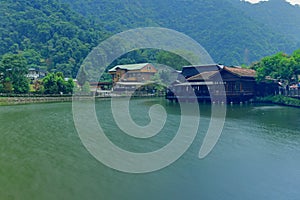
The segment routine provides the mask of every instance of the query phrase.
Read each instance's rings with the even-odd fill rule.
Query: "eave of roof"
[[[209,78],[219,72],[217,71],[210,71],[206,72],[203,72],[194,76],[191,77],[186,80],[190,81],[203,80],[208,80]]]
[[[217,64],[205,64],[207,65],[203,64],[205,65],[197,65],[183,66],[183,68],[190,68],[205,67],[212,67],[216,66],[220,68],[223,68],[223,65]]]
[[[206,81],[204,82],[187,82],[174,85],[176,86],[174,87],[179,86],[196,86],[199,85],[197,86],[204,85],[214,85],[214,82],[210,81]]]
[[[255,70],[242,68],[232,67],[224,67],[223,70],[225,70],[231,73],[241,77],[248,77],[255,78],[256,74]]]
[[[113,72],[116,71],[117,68],[128,70],[139,70],[146,66],[147,65],[151,63],[141,63],[139,64],[134,64],[122,65],[118,65],[109,70],[109,72]]]

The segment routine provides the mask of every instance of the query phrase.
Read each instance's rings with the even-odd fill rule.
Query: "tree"
[[[296,76],[300,75],[300,49],[297,50],[293,52],[292,56],[294,59],[296,63],[295,65],[294,72],[296,75]]]
[[[85,83],[87,80],[87,73],[84,66],[82,66],[79,71],[78,73],[77,80],[79,86],[82,87]]]
[[[43,78],[44,92],[46,94],[58,94],[58,88],[57,84],[56,77],[55,73],[49,73],[48,75]]]
[[[73,92],[73,90],[75,86],[75,84],[72,78],[69,78],[65,83],[65,93],[68,94],[72,94]]]
[[[90,86],[89,82],[86,81],[82,87],[81,90],[81,92],[86,93],[90,93],[91,92],[90,87]]]
[[[0,64],[0,71],[3,75],[2,74],[3,78],[2,79],[4,84],[7,92],[22,93],[27,93],[29,90],[29,82],[27,78],[25,76],[28,72],[27,64],[26,60],[23,56],[22,54],[12,54],[8,53],[3,56],[1,61]],[[10,86],[7,85],[11,85],[12,89],[10,92]]]
[[[13,89],[13,88],[10,78],[5,78],[4,82],[3,83],[3,92],[8,93],[12,93]]]
[[[30,87],[29,86],[29,81],[26,76],[21,76],[13,82],[13,85],[14,93],[20,94],[24,94],[29,92]]]
[[[28,67],[33,68],[38,68],[36,67],[40,68],[43,65],[45,65],[45,63],[41,63],[42,59],[41,55],[36,51],[33,49],[26,49],[26,50],[22,52],[22,54],[26,60],[27,62]]]
[[[287,84],[289,84],[296,80],[298,75],[300,74],[300,50],[296,50],[291,56],[283,53],[281,52],[271,56],[268,56],[262,59],[258,62],[252,65],[251,67],[257,71],[257,79],[258,81],[262,81],[268,76],[274,79],[276,79]]]
[[[72,93],[74,86],[75,85],[73,79],[71,79],[65,80],[64,76],[62,72],[58,72],[56,73],[50,73],[45,77],[43,79],[44,93],[47,94],[68,94]]]
[[[158,63],[166,65],[171,67],[175,69],[181,69],[182,67],[183,66],[190,65],[190,63],[180,56],[176,54],[169,52],[164,51],[160,51],[157,55],[157,57],[156,58]]]
[[[35,80],[33,86],[34,91],[39,94],[43,94],[44,92],[44,88],[42,80]]]
[[[281,80],[287,80],[288,83],[291,83],[295,77],[296,76],[295,72],[296,62],[293,57],[284,57],[279,63],[278,73],[277,73]]]
[[[149,85],[148,86],[147,84],[148,88],[152,88],[154,90],[158,93],[165,91],[168,84],[170,80],[170,73],[168,71],[164,70],[161,70],[155,74],[151,79],[151,81],[154,81],[154,83],[152,83]],[[149,87],[150,85],[151,87]]]
[[[104,72],[100,78],[99,81],[102,82],[112,82],[112,78],[111,74]]]

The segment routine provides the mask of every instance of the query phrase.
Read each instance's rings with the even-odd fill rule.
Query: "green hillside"
[[[0,59],[6,53],[22,53],[26,59],[29,67],[39,67],[44,68],[51,72],[62,71],[66,77],[75,77],[79,67],[83,60],[93,47],[112,34],[133,28],[140,27],[155,26],[171,28],[184,33],[196,40],[209,52],[215,62],[230,65],[248,64],[261,58],[281,51],[289,53],[298,48],[296,39],[289,34],[280,33],[273,28],[256,19],[252,18],[241,9],[228,0],[212,0],[208,1],[200,0],[85,0],[0,0]],[[151,53],[143,50],[138,53],[132,53],[125,56],[120,63],[133,62],[141,62],[165,60],[166,55]],[[148,61],[147,55],[151,55]]]
[[[115,33],[135,27],[152,26],[158,26],[170,28],[180,31],[190,36],[199,42],[210,54],[216,62],[229,65],[244,64],[248,64],[265,56],[281,51],[291,53],[296,47],[296,41],[284,35],[276,32],[256,20],[252,19],[241,10],[236,8],[230,1],[222,0],[199,1],[191,0],[151,0],[134,0],[136,1],[124,0],[61,0],[70,4],[73,9],[87,16],[99,21],[105,29]]]
[[[101,30],[101,26],[97,26],[90,21],[85,19],[83,16],[69,9],[69,7],[60,3],[55,0],[24,0],[20,1],[10,0],[1,0],[0,3],[0,57],[4,54],[9,52],[14,53],[22,53],[27,59],[29,65],[45,68],[49,71],[62,71],[67,76],[75,76],[82,61],[91,49],[95,45],[104,38],[106,34]]]
[[[293,6],[284,0],[270,0],[265,2],[261,2],[256,4],[251,4],[247,2],[242,2],[239,0],[230,1],[234,4],[233,5],[244,12],[253,19],[262,23],[266,26],[270,27],[274,31],[285,35],[294,40],[297,40],[300,44],[300,6],[298,5]]]

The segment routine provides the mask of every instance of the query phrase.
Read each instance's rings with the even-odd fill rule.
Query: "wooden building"
[[[256,74],[254,70],[250,69],[246,69],[238,67],[228,67],[220,65],[211,65],[210,67],[206,66],[201,70],[201,66],[196,67],[199,69],[200,73],[192,76],[187,76],[186,74],[182,74],[181,77],[187,77],[184,82],[172,85],[169,89],[167,93],[167,99],[172,100],[193,100],[197,99],[198,101],[205,100],[211,101],[213,97],[214,102],[215,101],[240,102],[247,101],[256,96],[263,90],[265,90],[268,86],[270,94],[276,92],[277,84],[271,84],[265,83],[261,84],[257,84],[255,77]],[[195,67],[191,67],[190,72],[194,71]]]
[[[153,76],[157,71],[157,70],[152,64],[148,63],[143,63],[139,64],[118,65],[109,70],[109,72],[112,76],[113,82],[114,87],[113,88],[114,91],[133,91],[145,84],[151,82],[151,79]]]
[[[115,83],[122,81],[123,82],[143,82],[151,80],[151,78],[157,71],[155,67],[151,64],[149,63],[143,63],[139,64],[134,64],[122,65],[118,65],[109,70],[109,72],[112,76],[114,84]]]
[[[183,67],[181,72],[180,72],[178,77],[178,81],[183,82],[187,81],[185,80],[187,79],[194,76],[204,72],[217,71],[223,66],[221,65],[215,64],[212,64],[208,65],[199,65],[185,66]]]

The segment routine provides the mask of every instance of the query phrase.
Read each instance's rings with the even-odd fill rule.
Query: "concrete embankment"
[[[23,104],[38,103],[55,102],[65,102],[72,101],[72,96],[68,96],[64,97],[0,97],[0,105],[8,105]]]
[[[165,95],[161,94],[155,94],[157,95],[151,94],[132,94],[134,95],[126,94],[110,94],[108,95],[101,95],[94,97],[96,96],[89,95],[69,96],[71,95],[63,96],[0,96],[0,105],[10,105],[23,104],[40,103],[61,102],[69,102],[73,100],[73,98],[77,99],[78,100],[90,100],[95,98],[97,99],[118,98],[127,97],[129,96],[137,98],[138,97],[148,97],[146,98],[153,97],[161,97]]]

